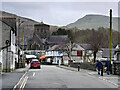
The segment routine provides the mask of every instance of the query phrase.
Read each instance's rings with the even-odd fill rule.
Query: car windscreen
[[[38,63],[40,61],[32,61],[32,63]]]

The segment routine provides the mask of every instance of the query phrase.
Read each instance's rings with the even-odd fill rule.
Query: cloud
[[[46,23],[53,25],[59,25],[59,26],[68,24],[77,20],[78,19],[83,17],[84,15],[89,14],[98,14],[109,15],[109,9],[112,8],[113,10],[113,16],[117,16],[118,12],[118,3],[116,2],[3,2],[2,5],[3,10],[6,11],[10,12],[14,14],[16,14],[20,16],[28,17],[37,21],[41,21],[41,20],[45,22]]]

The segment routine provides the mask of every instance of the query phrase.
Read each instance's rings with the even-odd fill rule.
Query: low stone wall
[[[80,64],[80,68],[83,69],[91,70],[96,71],[96,63],[91,63],[87,62],[81,63],[76,63],[71,62],[69,63],[70,67],[78,68],[78,65]],[[114,63],[112,66],[111,74],[115,74],[115,73],[114,69],[115,70],[114,68]],[[117,73],[116,74],[119,75],[120,73],[120,69],[117,69]],[[103,69],[105,66],[105,62],[101,62],[103,63]],[[104,69],[103,72],[106,72]],[[120,65],[118,66],[119,68],[120,66]],[[66,66],[66,65],[65,64],[65,66]]]
[[[70,63],[70,66],[73,67],[77,68],[79,64],[80,64],[80,67],[81,69],[94,70],[95,72],[96,68],[95,69],[96,64],[94,63],[90,63],[86,62],[84,63]]]

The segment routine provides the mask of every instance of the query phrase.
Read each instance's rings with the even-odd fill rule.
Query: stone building
[[[50,48],[55,45],[66,44],[64,43],[68,42],[69,38],[68,40],[68,35],[51,35],[50,32],[50,26],[46,24],[45,25],[42,21],[41,23],[35,24],[34,27],[34,33],[32,38],[29,38],[27,43],[29,51],[30,50],[46,50]]]
[[[46,24],[45,25],[42,21],[41,23],[35,24],[34,27],[34,33],[38,35],[40,38],[45,39],[50,37],[50,29],[49,31],[50,26]]]
[[[34,33],[31,39],[30,37],[28,40],[27,46],[28,44],[28,49],[31,50],[45,50],[47,48],[46,41],[50,36],[49,26],[50,28],[50,26],[46,24],[45,25],[43,22],[39,23],[38,23],[34,25]]]

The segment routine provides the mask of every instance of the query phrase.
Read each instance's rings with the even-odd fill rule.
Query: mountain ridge
[[[97,14],[88,14],[83,17],[79,19],[74,22],[67,25],[68,28],[75,28],[75,27],[81,30],[90,29],[98,29],[100,27],[109,28],[109,16]],[[120,19],[119,17],[112,17],[113,21],[113,28],[114,30],[118,30],[118,19]]]

